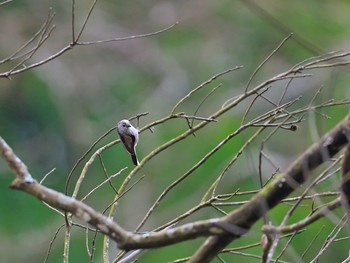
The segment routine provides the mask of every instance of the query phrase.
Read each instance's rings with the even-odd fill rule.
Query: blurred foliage
[[[215,74],[238,65],[244,65],[243,69],[225,76],[210,85],[182,105],[179,110],[193,113],[206,94],[219,83],[223,84],[203,105],[198,114],[204,117],[220,108],[225,101],[242,92],[252,72],[285,37],[293,32],[293,36],[262,69],[253,80],[251,87],[307,58],[336,50],[345,49],[349,47],[349,1],[257,1],[265,14],[243,1],[226,1],[195,0],[191,1],[99,1],[83,34],[83,40],[87,41],[141,34],[156,31],[179,21],[179,25],[168,31],[153,37],[89,46],[77,46],[71,51],[43,66],[8,79],[0,79],[0,133],[28,166],[35,178],[39,180],[52,169],[57,168],[45,181],[46,185],[60,191],[64,191],[64,183],[71,168],[96,139],[122,119],[149,111],[149,116],[141,118],[140,126],[166,116],[178,100],[192,89]],[[115,220],[128,230],[134,229],[163,189],[184,173],[225,137],[237,129],[248,102],[219,119],[220,127],[212,124],[154,158],[141,172],[147,176],[120,202]],[[49,243],[58,227],[65,222],[62,218],[33,198],[7,188],[13,176],[1,160],[0,221],[0,253],[6,262],[44,262]],[[54,21],[56,28],[48,41],[29,62],[35,62],[48,56],[69,43],[71,37],[70,2],[38,1],[14,1],[0,7],[0,54],[2,58],[14,52],[38,30],[46,18],[49,6],[56,14]],[[149,230],[181,214],[198,203],[208,188],[254,130],[249,129],[227,144],[182,184],[169,193],[142,230]],[[310,118],[294,133],[282,130],[275,135],[274,141],[265,146],[267,151],[279,161],[280,168],[284,168],[316,139],[308,131],[313,128],[320,136],[338,123],[347,113],[348,107],[340,106],[319,110],[332,118]],[[340,99],[349,97],[349,79],[348,68],[315,70],[313,79],[297,81],[285,101],[303,95],[300,106],[308,102],[318,88],[324,86],[322,95],[315,101],[321,103],[331,98]],[[257,158],[260,145],[259,141],[253,143],[228,173],[219,189],[220,193],[259,189],[257,170]],[[165,125],[157,126],[153,133],[146,131],[142,133],[138,149],[140,159],[157,147],[186,129],[186,121],[172,120]],[[316,250],[334,227],[335,221],[324,219],[309,227],[310,231],[297,235],[292,243],[294,251],[288,252],[285,260],[295,261],[321,227],[323,232],[314,246]],[[205,239],[200,239],[145,253],[138,262],[164,262],[191,255]],[[118,187],[132,167],[129,156],[119,144],[101,154],[108,173],[112,175],[128,165],[128,170],[112,181]],[[85,246],[85,230],[78,229],[73,232],[70,262],[89,262]],[[87,199],[87,203],[102,211],[111,201],[114,195],[108,184]],[[100,165],[97,161],[89,171],[79,197],[83,196],[105,178]],[[322,258],[322,262],[341,262],[348,253],[348,247],[343,240],[333,247]],[[48,262],[60,262],[62,258],[64,230],[60,230]],[[234,242],[233,247],[260,241],[261,221],[248,236]],[[78,1],[76,18],[78,30],[91,4],[91,1]],[[214,209],[203,209],[184,221],[220,216]],[[262,100],[253,107],[247,119],[251,119],[271,107]],[[281,205],[269,213],[274,222],[280,222],[289,206]],[[101,249],[101,237],[97,239],[95,262],[102,262]],[[311,210],[309,202],[304,212],[295,214],[293,220],[306,216]],[[100,146],[117,139],[116,133],[112,133],[101,142]],[[246,252],[261,255],[261,247],[256,247]],[[307,263],[315,254],[311,249],[304,258]],[[276,87],[271,97],[278,98],[282,92]],[[79,165],[73,177],[73,185],[83,165]],[[246,196],[236,196],[232,201],[248,200]],[[225,260],[232,260],[233,255],[222,255]],[[266,168],[266,179],[273,170]],[[224,207],[224,211],[231,211],[233,207]],[[237,255],[237,260],[247,259]],[[260,138],[267,136],[267,131]]]

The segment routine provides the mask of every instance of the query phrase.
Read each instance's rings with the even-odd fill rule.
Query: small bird
[[[135,149],[138,143],[139,137],[139,133],[137,129],[131,125],[129,121],[127,120],[122,120],[118,122],[117,127],[117,131],[120,138],[123,143],[124,146],[130,154],[133,162],[136,167],[139,163],[136,153]]]

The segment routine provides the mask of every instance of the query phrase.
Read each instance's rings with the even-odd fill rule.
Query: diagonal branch
[[[350,173],[350,144],[348,144],[345,150],[344,156],[342,164],[342,170],[341,168],[342,173],[341,192],[341,202],[346,212],[348,219],[349,223],[350,213],[350,177],[349,179]],[[350,138],[350,130],[348,130],[346,134],[348,138],[349,140]]]
[[[157,232],[140,234],[136,233],[132,233],[125,230],[112,220],[80,201],[49,188],[42,185],[33,179],[26,166],[16,155],[8,144],[0,137],[0,152],[1,156],[8,164],[15,174],[15,178],[10,187],[16,189],[24,191],[53,207],[63,210],[70,213],[79,219],[95,227],[101,232],[116,242],[119,248],[126,250],[142,248],[151,248],[160,247],[203,236],[218,235],[222,235],[230,231],[235,231],[235,233],[241,233],[240,228],[227,227],[222,219],[212,219],[193,222],[171,229],[167,229]]]
[[[227,224],[245,229],[247,233],[250,228],[272,208],[278,204],[284,198],[294,191],[298,187],[311,175],[311,171],[324,162],[339,152],[348,142],[347,134],[350,129],[350,115],[329,132],[322,137],[319,142],[310,147],[307,151],[288,167],[286,171],[278,176],[257,194],[247,203],[243,206],[227,215],[226,220]],[[223,249],[231,242],[240,237],[239,235],[210,236],[191,258],[190,262],[209,262]]]

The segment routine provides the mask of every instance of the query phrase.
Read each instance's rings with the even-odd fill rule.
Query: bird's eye
[[[124,122],[122,126],[125,127],[126,125]]]

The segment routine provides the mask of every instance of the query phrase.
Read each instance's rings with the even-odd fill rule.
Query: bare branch
[[[56,53],[50,56],[45,59],[40,61],[21,68],[16,70],[11,70],[6,72],[0,73],[0,78],[8,78],[11,76],[24,72],[29,70],[40,66],[46,63],[51,61],[60,56],[69,50],[73,48],[72,47],[71,45],[68,45]]]
[[[50,254],[52,247],[53,244],[56,239],[59,232],[65,225],[64,224],[60,226],[56,231],[51,241],[50,240],[50,244],[48,248],[48,249],[44,262],[45,263],[47,262],[50,255]]]
[[[344,227],[347,222],[348,221],[343,219],[347,216],[345,214],[344,217],[338,222],[337,226],[333,229],[331,234],[326,238],[326,240],[323,245],[322,248],[315,257],[310,263],[317,263],[320,257],[322,256],[332,243],[339,233]]]
[[[310,176],[310,172],[322,163],[339,152],[348,142],[344,132],[350,129],[350,117],[348,117],[331,131],[323,136],[319,142],[310,147],[307,151],[288,167],[286,171],[278,176],[248,203],[240,208],[229,214],[225,219],[231,224],[245,229],[249,231],[250,227],[270,209],[280,202],[284,198],[288,195]],[[227,236],[217,236],[209,237],[207,241],[203,244],[190,260],[190,262],[209,262],[227,245],[238,237],[226,235]]]
[[[221,82],[220,84],[212,89],[203,99],[199,104],[195,111],[194,112],[193,114],[195,117],[200,108],[209,97],[217,90],[221,87],[222,87],[222,86]],[[192,127],[195,119],[192,119],[190,126],[191,127]]]
[[[125,37],[115,38],[102,40],[90,41],[85,41],[81,42],[81,41],[76,42],[76,45],[90,45],[106,43],[112,42],[116,42],[129,40],[147,37],[154,36],[169,30],[178,25],[178,22],[175,22],[175,23],[168,27],[154,32],[144,34],[136,35]]]
[[[95,187],[87,194],[81,199],[82,202],[87,199],[90,195],[102,186],[111,180],[115,177],[119,175],[126,169],[128,168],[126,167],[122,169],[117,173],[113,175],[112,175],[105,180]]]
[[[331,202],[325,205],[325,206],[318,210],[310,216],[292,225],[275,227],[274,226],[266,225],[262,227],[262,231],[267,234],[275,234],[288,233],[300,230],[313,223],[319,219],[324,217],[326,216],[332,211],[341,206],[340,198],[338,196],[338,198]]]
[[[0,6],[8,3],[14,1],[12,0],[6,0],[2,2],[0,2]]]
[[[344,157],[342,163],[342,172],[341,193],[341,199],[343,207],[344,207],[347,214],[348,222],[350,223],[349,218],[350,220],[350,144],[348,144],[345,150]],[[350,135],[349,130],[345,133],[349,141]]]
[[[206,220],[188,224],[173,229],[161,231],[157,233],[133,234],[127,232],[107,217],[97,212],[93,209],[82,202],[67,196],[41,185],[33,180],[30,182],[26,179],[30,176],[25,165],[13,152],[1,137],[1,141],[0,147],[3,158],[7,161],[9,165],[16,164],[13,169],[17,178],[11,183],[11,188],[22,190],[34,196],[50,205],[71,213],[80,219],[99,229],[103,233],[107,235],[118,243],[118,246],[124,249],[145,248],[159,247],[204,235],[221,234],[225,232],[223,225],[224,223],[217,219]]]
[[[177,102],[171,111],[170,115],[173,115],[176,109],[183,101],[187,99],[192,95],[204,87],[209,84],[213,81],[221,76],[231,72],[242,68],[242,66],[236,66],[236,67],[226,70],[215,75],[192,90],[185,96]]]
[[[0,138],[0,154],[2,158],[6,161],[8,165],[16,175],[17,178],[23,182],[32,183],[35,181],[29,172],[26,165],[16,156],[12,149],[5,141],[1,136]]]
[[[246,83],[245,94],[248,91],[250,84],[253,79],[258,72],[272,56],[278,51],[279,51],[282,46],[292,37],[293,33],[291,33],[284,39],[282,41],[265,59],[263,61],[255,70],[249,79],[247,85]]]
[[[177,22],[170,26],[161,30],[155,32],[144,34],[120,38],[115,38],[111,39],[94,41],[86,42],[79,42],[75,38],[75,0],[72,0],[72,42],[57,52],[46,58],[42,60],[31,64],[24,67],[23,63],[30,59],[46,40],[50,37],[51,33],[55,27],[51,27],[48,32],[49,25],[50,25],[55,14],[50,10],[49,15],[47,20],[39,31],[35,35],[13,54],[0,62],[3,63],[15,59],[15,56],[25,48],[37,38],[41,34],[43,34],[38,44],[31,50],[20,56],[21,57],[27,54],[29,55],[25,58],[14,67],[10,70],[0,73],[0,78],[7,78],[43,65],[55,59],[70,50],[77,45],[88,45],[105,43],[109,42],[122,41],[140,38],[152,36],[162,33],[174,27],[179,22]],[[82,28],[79,33],[79,38],[82,33],[84,29],[85,25],[84,24]],[[90,17],[90,13],[89,13],[84,23],[86,23]],[[89,12],[93,12],[94,4],[93,4]]]
[[[44,36],[43,32],[46,31],[51,24],[55,13],[54,14],[50,8],[49,10],[48,17],[40,29],[25,43],[11,55],[4,59],[0,61],[0,64],[3,64],[9,61],[15,60],[23,57],[24,56],[33,52],[33,50],[37,49],[37,46],[30,50],[24,53],[25,54],[17,55],[21,52],[26,48],[32,43],[34,42],[37,37],[41,35]],[[39,43],[41,42],[40,40]]]
[[[74,33],[73,35],[73,39],[74,43],[78,42],[88,22],[92,12],[94,10],[95,6],[96,5],[98,0],[94,0],[93,3],[92,3],[87,15],[79,32],[78,33],[77,37],[75,39]],[[73,10],[72,13],[73,15]],[[74,3],[74,0],[73,1]],[[73,23],[74,25],[74,22]]]

